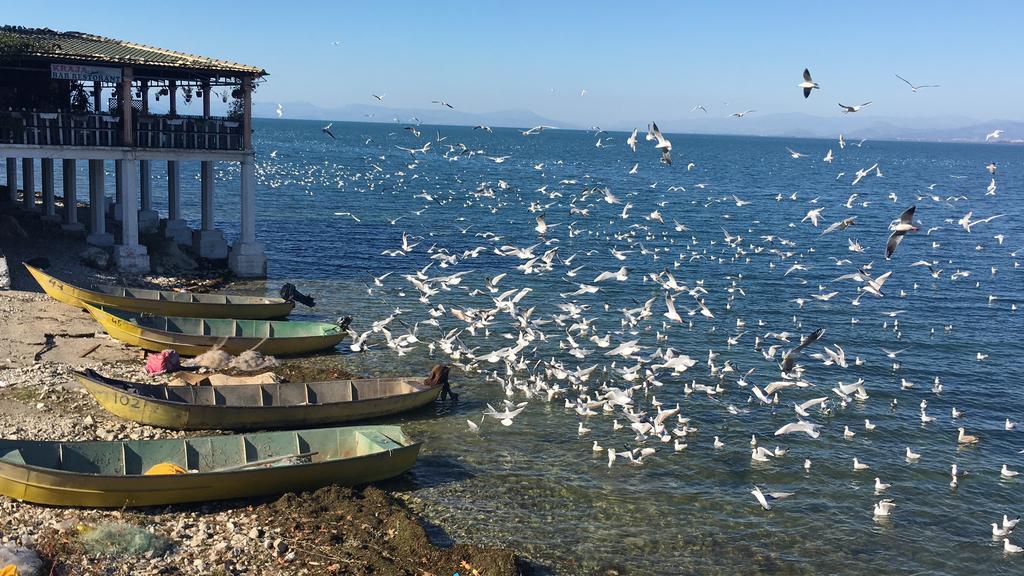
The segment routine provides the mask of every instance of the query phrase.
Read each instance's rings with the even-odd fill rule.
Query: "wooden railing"
[[[57,146],[124,147],[120,116],[105,114],[77,114],[66,112],[10,111],[0,111],[0,143]],[[244,141],[241,122],[223,118],[206,118],[190,116],[133,116],[135,146],[142,148],[201,150],[242,150]]]

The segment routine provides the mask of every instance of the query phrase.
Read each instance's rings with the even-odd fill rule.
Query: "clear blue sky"
[[[409,2],[221,2],[184,0],[138,3],[91,1],[4,2],[2,23],[83,31],[262,66],[271,73],[256,95],[260,102],[304,101],[324,106],[374,102],[370,93],[386,93],[385,105],[421,108],[440,98],[469,113],[524,108],[548,117],[587,126],[632,117],[684,117],[699,102],[718,114],[755,107],[760,113],[800,111],[818,115],[837,115],[837,103],[874,102],[870,114],[901,117],[961,115],[981,119],[1024,120],[1024,43],[1020,28],[1024,20],[1024,2],[900,1],[808,2],[563,2],[558,0],[502,2],[453,0]],[[823,87],[805,101],[796,86],[805,65]],[[892,75],[896,72],[918,84],[942,84],[941,88],[914,93]]]

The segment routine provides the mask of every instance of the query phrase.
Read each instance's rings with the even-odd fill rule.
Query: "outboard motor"
[[[285,283],[280,289],[279,293],[282,298],[288,301],[298,302],[310,307],[315,307],[315,301],[313,297],[301,293],[292,283]]]

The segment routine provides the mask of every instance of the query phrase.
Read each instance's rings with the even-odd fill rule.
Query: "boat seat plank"
[[[390,450],[400,448],[401,445],[385,435],[375,430],[359,430],[360,441],[360,445],[366,442],[374,446],[378,449],[385,450]]]
[[[7,452],[7,453],[0,457],[0,459],[19,464],[26,464],[21,452],[21,449],[14,449]]]

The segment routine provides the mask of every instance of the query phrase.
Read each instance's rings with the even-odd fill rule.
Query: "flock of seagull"
[[[411,143],[392,146],[407,157],[403,168],[390,175],[379,165],[388,153],[370,159],[359,183],[369,191],[421,189],[411,197],[423,207],[387,220],[390,225],[440,210],[455,217],[459,235],[475,247],[459,251],[405,230],[398,245],[381,253],[394,270],[366,281],[367,294],[385,301],[391,313],[350,334],[353,353],[384,346],[401,357],[416,351],[445,359],[466,373],[479,374],[500,388],[505,397],[465,423],[471,433],[482,434],[487,419],[508,428],[536,402],[558,403],[578,418],[575,436],[609,468],[625,463],[640,467],[648,458],[685,453],[699,442],[699,424],[687,414],[686,404],[704,398],[723,419],[739,418],[756,411],[792,420],[772,430],[749,430],[750,462],[786,464],[789,448],[763,446],[767,439],[836,437],[853,443],[856,437],[883,434],[888,423],[863,420],[863,428],[829,426],[853,406],[862,406],[885,385],[858,377],[858,369],[872,359],[849,356],[842,342],[829,340],[827,326],[805,331],[797,313],[810,303],[833,307],[850,306],[850,324],[858,324],[862,299],[884,302],[912,297],[905,289],[894,295],[885,286],[893,275],[913,276],[913,290],[927,281],[955,283],[974,274],[969,261],[946,263],[957,271],[948,274],[937,258],[902,263],[896,249],[915,232],[928,237],[942,229],[942,242],[980,242],[976,233],[1005,214],[976,217],[970,209],[958,220],[926,227],[915,204],[899,206],[902,194],[872,195],[865,178],[884,178],[879,162],[856,171],[845,185],[854,190],[845,201],[777,194],[775,202],[808,202],[810,207],[800,222],[772,223],[776,232],[748,238],[765,215],[746,211],[750,224],[739,223],[750,202],[733,193],[698,199],[684,194],[713,189],[712,183],[673,184],[651,213],[630,213],[639,196],[656,194],[658,182],[619,192],[593,178],[549,179],[550,161],[530,165],[547,182],[534,190],[522,190],[504,178],[467,185],[457,179],[428,190],[416,171],[428,161],[503,163],[513,157],[427,135],[415,125],[393,135]],[[750,285],[743,266],[757,267],[800,287],[808,269],[824,265],[816,255],[825,243],[849,251],[849,257],[829,257],[842,274],[794,301],[792,326],[782,329],[738,314]],[[534,225],[526,238],[458,217],[460,207],[483,207],[493,214],[525,207]],[[720,236],[701,237],[685,223],[685,211],[672,209],[685,198],[693,208],[726,207]],[[642,155],[648,145],[663,166],[672,166],[673,145],[653,121],[641,140],[638,128],[624,140],[630,154]],[[875,501],[870,516],[882,523],[897,513],[899,486],[873,479]],[[978,450],[988,439],[967,431],[966,416],[953,405],[949,422],[966,422],[947,440],[950,450]],[[885,199],[900,210],[882,208],[892,220],[887,230],[863,229],[875,239],[864,244],[850,234]],[[971,200],[967,194],[940,196],[936,182],[913,193],[918,203],[951,207]],[[722,345],[699,354],[677,350],[682,334],[703,330],[711,340],[720,336]],[[991,532],[1009,554],[1023,551],[1009,538],[1018,521],[1002,511]],[[765,511],[798,494],[773,491],[754,485],[750,493]],[[901,376],[899,388],[888,391],[894,415],[901,401],[919,396],[917,384]],[[903,338],[902,309],[888,311],[882,328],[896,343]],[[928,398],[921,398],[913,419],[923,427],[936,426],[937,417],[928,413]],[[901,350],[882,350],[894,378],[902,372]],[[803,243],[787,238],[785,229],[812,228],[814,242]],[[603,447],[592,436],[600,425],[623,447]],[[820,162],[830,166],[849,144],[839,135],[837,153],[830,147]],[[1017,472],[1004,463],[1000,471],[978,472],[1016,483]],[[853,456],[848,467],[855,474],[870,474],[874,466]],[[800,87],[805,98],[820,87],[805,69]],[[983,196],[996,196],[996,164],[981,167],[992,179]],[[923,457],[909,445],[898,456],[911,467]],[[469,268],[477,258],[501,272],[486,275]],[[595,128],[596,148],[616,145],[606,132]],[[954,491],[967,474],[952,463],[950,485]],[[534,297],[536,282],[549,286],[558,299]],[[404,258],[429,259],[427,265],[402,272]],[[549,125],[519,131],[523,138],[542,138]],[[696,277],[697,265],[722,269],[716,277]],[[709,449],[728,450],[727,438],[715,435]],[[936,375],[929,394],[943,399],[943,385]],[[589,263],[610,259],[619,267],[599,270]],[[1017,425],[1007,416],[999,427],[1011,435]],[[810,155],[786,148],[792,160],[805,162]],[[1006,266],[1019,267],[1015,251],[1007,253]],[[854,114],[872,102],[840,107]],[[803,473],[813,475],[812,459],[803,458]],[[663,178],[680,178],[697,166],[688,161],[685,171]],[[749,367],[741,368],[737,353],[749,354]],[[609,303],[626,298],[633,303],[616,309]],[[915,92],[936,85],[915,85],[900,77]],[[830,224],[824,211],[844,213]],[[1007,235],[990,236],[1001,247]],[[493,129],[480,125],[474,129],[492,135]],[[638,175],[640,159],[627,174]],[[334,139],[330,123],[322,131]]]

